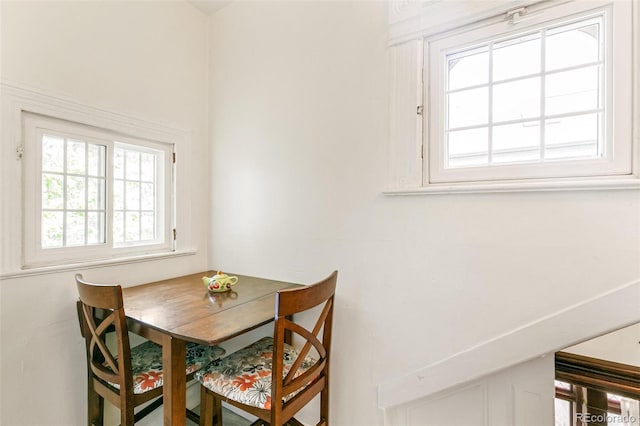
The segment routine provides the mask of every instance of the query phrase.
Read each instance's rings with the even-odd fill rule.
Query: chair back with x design
[[[299,289],[280,290],[276,297],[276,313],[274,329],[274,353],[272,401],[281,401],[289,395],[296,395],[283,405],[276,404],[272,413],[272,424],[280,424],[280,418],[290,418],[298,410],[300,405],[304,405],[319,393],[322,393],[321,406],[321,424],[328,422],[329,374],[329,357],[331,349],[332,325],[335,289],[337,280],[337,272],[334,272],[326,279],[316,284]],[[284,372],[284,343],[292,337],[294,342],[299,340],[302,344],[297,357],[285,375]],[[315,319],[312,327],[307,328],[298,321],[294,322],[293,315],[307,311],[320,305],[320,312]],[[304,365],[309,356],[316,360],[312,366]],[[276,380],[280,376],[283,380]]]
[[[102,424],[104,413],[104,398],[121,409],[121,421],[123,425],[131,425],[142,417],[161,404],[161,400],[154,401],[153,405],[143,412],[134,414],[135,407],[162,394],[162,386],[144,394],[135,394],[134,390],[131,349],[124,307],[122,289],[120,285],[104,285],[90,283],[84,280],[81,274],[75,276],[79,297],[77,306],[81,332],[85,340],[88,381],[88,424]],[[107,342],[107,333],[115,334],[115,347],[112,352]]]
[[[329,426],[329,373],[334,305],[334,298],[338,271],[334,271],[330,276],[314,284],[277,291],[275,302],[274,330],[272,336],[266,336],[227,356],[210,364],[197,373],[195,377],[201,384],[201,426],[221,425],[222,411],[222,402],[226,402],[258,417],[258,421],[252,425],[267,424],[271,426],[303,425],[293,416],[320,393],[320,413],[318,426]]]

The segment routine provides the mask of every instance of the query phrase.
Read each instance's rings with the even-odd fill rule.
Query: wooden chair
[[[120,285],[104,285],[94,284],[84,281],[81,274],[76,274],[75,278],[79,295],[77,306],[81,332],[85,340],[86,348],[88,380],[88,425],[102,426],[104,411],[104,398],[120,408],[121,413],[121,424],[130,426],[153,411],[162,404],[162,347],[150,340],[131,349],[123,301],[122,289]],[[221,348],[187,343],[187,381],[191,379],[196,370],[224,355],[225,351]],[[113,351],[106,342],[106,335],[115,332],[115,347]],[[143,409],[134,414],[134,408],[154,399],[158,398]],[[200,417],[188,410],[187,416],[198,423]]]
[[[196,373],[195,377],[201,384],[200,426],[222,425],[222,400],[258,417],[254,425],[263,424],[282,426],[286,424],[301,425],[293,416],[315,396],[320,394],[320,419],[318,426],[329,426],[329,374],[332,321],[337,272],[333,272],[329,277],[315,284],[295,289],[285,289],[277,293],[275,303],[276,311],[273,337],[265,337],[244,348],[210,364]],[[293,315],[306,311],[319,305],[323,305],[312,329],[308,329],[292,320]],[[290,345],[292,335],[301,340],[299,350]]]

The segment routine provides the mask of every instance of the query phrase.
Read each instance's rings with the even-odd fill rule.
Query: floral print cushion
[[[248,405],[269,410],[271,406],[272,365],[273,353],[273,338],[266,337],[220,360],[216,360],[201,370],[195,373],[194,377],[210,390],[229,399]],[[298,356],[298,351],[292,346],[285,344],[284,351],[283,377],[285,377]],[[307,356],[296,373],[296,377],[302,374],[317,362],[314,358]],[[295,396],[296,392],[283,397],[283,403]]]
[[[159,387],[163,385],[162,346],[150,341],[147,341],[131,349],[134,394],[141,394]],[[212,346],[200,345],[189,341],[186,345],[186,376],[204,367],[208,363],[224,356],[225,350],[217,346]],[[119,388],[119,384],[111,383],[114,387]]]

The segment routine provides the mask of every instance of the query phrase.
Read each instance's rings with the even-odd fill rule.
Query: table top
[[[238,275],[238,282],[228,292],[214,293],[208,291],[202,281],[202,276],[214,276],[216,271],[206,271],[199,273],[131,287],[123,288],[124,305],[127,317],[145,326],[180,339],[210,345],[214,345],[272,321],[275,313],[275,295],[278,290],[295,287],[299,284],[246,276]]]

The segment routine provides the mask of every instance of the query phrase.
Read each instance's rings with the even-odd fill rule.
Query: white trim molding
[[[4,274],[0,274],[0,281],[18,278],[28,277],[69,271],[75,271],[79,269],[86,269],[99,268],[109,266],[124,265],[159,260],[163,260],[188,256],[192,256],[197,254],[197,250],[188,250],[133,256],[109,260],[101,260],[66,264],[64,265],[50,266],[26,269],[16,272]]]
[[[640,279],[594,297],[585,300],[500,335],[410,373],[380,384],[378,388],[378,405],[381,410],[387,410],[478,379],[482,377],[533,359],[550,355],[559,350],[635,323],[640,322]]]
[[[390,188],[383,191],[384,195],[410,195],[443,194],[484,193],[529,192],[572,191],[607,190],[640,190],[640,179],[633,177],[624,177],[620,178],[614,178],[555,180],[523,181],[508,181],[497,183],[471,183],[430,185],[421,187],[403,188]]]
[[[167,142],[187,140],[191,136],[191,132],[185,129],[181,129],[174,125],[162,123],[119,113],[95,106],[82,103],[67,97],[47,93],[37,88],[14,82],[3,80],[0,83],[0,91],[5,99],[11,97],[11,104],[16,108],[22,108],[41,115],[50,115],[55,114],[58,118],[73,121],[80,121],[85,124],[103,128],[108,128],[114,126],[135,136]]]
[[[388,154],[389,172],[388,187],[382,190],[386,196],[510,192],[608,190],[640,190],[640,3],[633,1],[631,7],[631,56],[629,65],[631,69],[631,113],[625,126],[628,132],[623,141],[631,150],[631,173],[604,175],[577,173],[573,176],[547,178],[534,176],[520,179],[485,180],[435,183],[429,179],[429,153],[428,144],[429,122],[425,119],[430,113],[428,80],[430,63],[428,54],[418,51],[430,41],[452,33],[458,28],[467,27],[479,28],[505,20],[507,12],[526,6],[530,9],[533,20],[541,11],[560,5],[564,7],[576,0],[489,0],[467,1],[425,0],[399,0],[390,2],[388,15],[389,45],[390,104]],[[612,4],[627,0],[611,0]]]
[[[407,42],[394,47],[390,49],[389,75],[390,79],[390,120],[389,124],[390,140],[395,141],[404,141],[405,143],[389,144],[388,157],[391,163],[398,167],[391,167],[389,178],[395,188],[410,188],[421,185],[422,177],[422,145],[423,121],[421,116],[417,114],[417,106],[423,105],[422,92],[423,43],[421,39]]]
[[[24,275],[25,262],[23,245],[25,221],[23,212],[25,195],[23,169],[25,163],[22,159],[25,146],[22,114],[27,112],[77,123],[101,129],[108,129],[120,135],[128,135],[146,141],[153,141],[174,144],[176,153],[188,146],[193,137],[192,131],[179,128],[171,124],[162,123],[111,111],[58,95],[46,93],[40,89],[13,82],[2,80],[0,84],[1,130],[0,136],[2,140],[0,155],[0,187],[4,198],[0,211],[0,226],[3,236],[0,246],[0,279]],[[186,228],[193,226],[186,220],[190,202],[188,193],[174,202],[172,216],[176,217],[173,227],[181,230],[180,235],[187,235],[180,247],[175,246],[170,250],[179,252],[175,255],[191,254],[197,251],[189,237],[193,232]],[[155,255],[144,256],[145,253],[136,253],[135,259],[131,259],[132,254],[116,259],[95,259],[95,266],[107,263],[123,263],[152,259]],[[188,182],[189,167],[185,167],[171,183],[175,187],[177,178]],[[49,267],[40,267],[32,269],[31,274],[49,271]]]
[[[509,11],[517,8],[541,2],[541,0],[488,0],[466,1],[430,0],[394,0],[389,2],[388,22],[389,32],[389,46],[395,45],[414,39],[421,39],[454,28],[475,23]]]

